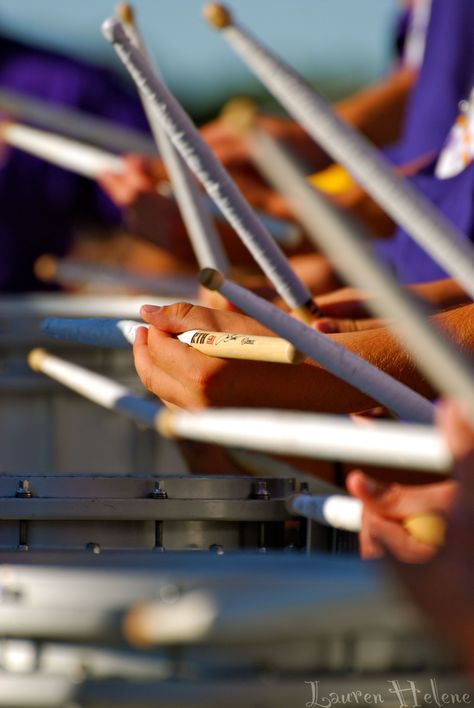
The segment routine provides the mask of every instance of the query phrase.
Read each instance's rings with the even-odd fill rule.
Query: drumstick
[[[341,495],[315,496],[305,494],[294,496],[287,501],[287,509],[291,513],[305,517],[331,527],[358,533],[361,529],[362,521],[363,504],[360,500]],[[442,517],[434,513],[412,514],[402,521],[402,525],[409,534],[417,540],[429,545],[437,547],[443,546],[446,529],[446,523]]]
[[[112,43],[118,55],[139,87],[153,103],[155,110],[174,145],[195,175],[199,178],[209,195],[214,200],[282,297],[296,315],[308,321],[314,318],[316,310],[309,291],[294,273],[285,257],[256,216],[230,177],[204,141],[195,126],[172,95],[156,76],[143,55],[130,41],[122,25],[114,19],[108,19],[103,25],[103,33],[107,40]]]
[[[0,111],[13,119],[32,123],[38,127],[67,134],[71,138],[93,144],[114,152],[130,152],[156,156],[156,149],[154,143],[147,135],[129,127],[124,127],[98,116],[83,112],[65,105],[59,105],[1,87],[0,92]]]
[[[226,279],[219,272],[207,269],[200,274],[200,281],[206,288],[217,291],[244,312],[253,317],[280,336],[293,343],[296,348],[323,366],[326,370],[350,384],[377,401],[403,419],[426,423],[432,421],[434,409],[433,405],[425,398],[357,355],[340,345],[336,341],[298,321],[251,292]]]
[[[3,122],[0,126],[0,139],[12,146],[26,151],[31,154],[61,167],[75,172],[85,177],[96,179],[98,175],[105,171],[116,173],[122,173],[124,166],[123,159],[93,146],[78,142],[72,139],[17,123]]]
[[[394,220],[407,230],[423,249],[427,251],[448,273],[458,280],[465,290],[474,298],[474,248],[440,212],[408,182],[396,174],[391,165],[367,139],[339,118],[326,101],[289,66],[280,59],[232,18],[231,13],[222,5],[212,3],[204,7],[204,15],[209,22],[220,31],[233,48],[288,111],[324,149],[349,170],[354,177],[374,198]]]
[[[114,288],[129,289],[145,293],[154,293],[170,297],[197,297],[197,285],[194,277],[180,275],[170,276],[148,276],[140,275],[118,268],[102,264],[85,262],[67,258],[61,259],[51,255],[42,255],[34,264],[35,275],[42,281],[59,283],[65,286],[87,285],[101,290]]]
[[[321,251],[325,253],[346,282],[364,290],[368,290],[377,296],[367,301],[367,306],[378,317],[387,318],[394,323],[389,326],[410,353],[419,368],[436,388],[446,396],[465,401],[474,420],[474,373],[472,364],[446,336],[427,319],[428,314],[433,314],[425,304],[400,285],[390,271],[378,262],[369,247],[370,235],[358,224],[332,205],[327,199],[309,186],[304,176],[291,158],[283,151],[275,140],[258,128],[252,126],[247,132],[248,145],[253,157],[269,180],[289,202],[305,227],[309,237]]]
[[[155,427],[155,421],[161,409],[161,405],[149,401],[136,395],[128,388],[110,379],[84,368],[55,356],[42,349],[33,349],[28,356],[28,363],[34,371],[40,372],[61,383],[77,393],[109,410],[113,410],[149,427]]]
[[[413,424],[407,425],[391,421],[372,421],[362,424],[344,416],[307,413],[294,411],[230,409],[210,410],[195,412],[163,410],[157,422],[160,431],[164,436],[190,439],[275,454],[292,454],[309,458],[333,460],[364,465],[381,465],[444,474],[449,474],[451,456],[444,441],[433,427]]]
[[[121,174],[124,170],[125,166],[122,158],[104,150],[72,138],[48,131],[36,129],[20,123],[9,121],[2,121],[0,125],[0,139],[11,145],[46,161],[85,177],[95,180],[105,171],[109,171]],[[265,221],[277,240],[285,233],[285,245],[293,246],[299,236],[292,225],[287,226],[287,222],[270,217],[262,212],[256,212]],[[157,186],[157,190],[162,194],[162,189]],[[204,198],[208,206],[210,200]],[[170,197],[168,193],[164,195]]]
[[[280,454],[293,454],[310,458],[346,461],[358,464],[375,464],[428,471],[445,475],[449,473],[451,462],[450,454],[443,440],[433,428],[382,421],[371,422],[369,426],[362,426],[345,417],[272,410],[213,409],[195,413],[167,410],[136,395],[125,387],[108,378],[53,355],[41,349],[35,349],[30,353],[28,361],[33,369],[47,375],[99,405],[117,411],[169,437],[180,437]]]
[[[142,90],[138,87],[139,94],[151,131],[168,173],[180,212],[184,222],[198,263],[201,268],[208,266],[217,268],[227,273],[229,269],[229,262],[220,238],[191,173],[174,148],[156,115],[153,104]],[[122,3],[117,6],[116,11],[132,43],[148,58],[143,41],[135,22],[133,8],[128,4]]]
[[[297,364],[302,362],[304,358],[289,342],[277,337],[240,334],[202,330],[190,330],[177,335],[178,340],[202,353],[213,357],[277,363]],[[42,331],[46,334],[58,339],[96,346],[118,348],[127,348],[134,343],[137,329],[141,327],[149,328],[146,324],[129,320],[85,319],[72,320],[56,318],[47,318],[42,324]]]

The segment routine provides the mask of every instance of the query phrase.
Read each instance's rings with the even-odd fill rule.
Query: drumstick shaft
[[[474,299],[474,248],[428,200],[404,179],[395,173],[392,166],[369,141],[341,119],[321,96],[291,68],[240,25],[234,22],[230,13],[220,6],[211,4],[211,10],[222,9],[219,22],[211,21],[222,33],[233,48],[288,111],[335,160],[343,164],[394,220],[398,223],[451,275],[455,278]]]
[[[121,24],[113,20],[107,20],[103,26],[103,33],[107,40],[111,42],[120,58],[141,90],[149,97],[171,140],[191,169],[200,180],[208,193],[214,200],[287,304],[302,318],[311,319],[314,315],[314,307],[310,293],[292,270],[287,260],[266,230],[258,220],[228,174],[205,143],[195,126],[178,103],[156,76],[143,55],[129,40]]]
[[[156,156],[156,149],[152,140],[145,134],[128,127],[124,127],[103,118],[74,109],[64,105],[49,103],[40,99],[15,92],[1,87],[0,92],[0,110],[12,118],[32,123],[36,126],[66,134],[70,137],[80,141],[84,141],[118,153],[129,152]]]
[[[245,313],[253,317],[277,334],[291,342],[299,350],[323,366],[326,370],[355,387],[390,410],[403,419],[421,422],[432,422],[434,406],[425,398],[327,336],[298,321],[251,292],[226,279],[215,271],[207,270],[202,272],[200,278],[203,285],[209,289],[216,290]]]
[[[103,172],[108,171],[119,173],[123,171],[123,160],[119,157],[115,156],[100,149],[59,135],[15,123],[4,123],[0,128],[0,138],[12,146],[26,151],[35,156],[45,160],[65,169],[69,169],[83,176],[94,179]]]
[[[248,142],[252,153],[270,181],[289,200],[311,238],[321,250],[325,252],[346,282],[364,290],[369,290],[377,296],[367,302],[367,306],[377,316],[393,320],[391,328],[410,353],[419,368],[439,391],[445,395],[464,401],[467,405],[474,421],[474,373],[472,365],[441,331],[431,324],[427,317],[429,309],[398,283],[392,274],[378,262],[369,247],[370,236],[364,229],[331,205],[327,199],[309,186],[304,176],[291,159],[272,138],[260,130],[253,128],[248,132]]]
[[[158,422],[162,434],[276,454],[293,454],[309,458],[335,460],[357,464],[380,465],[449,474],[451,457],[445,443],[434,428],[420,425],[406,425],[393,422],[379,421],[361,425],[344,416],[270,410],[221,409],[194,412],[164,410]]]
[[[79,394],[105,408],[113,410],[150,427],[155,427],[155,421],[161,409],[161,406],[136,396],[130,389],[112,380],[72,363],[52,355],[42,349],[34,349],[29,356],[29,365],[36,371],[43,373]]]
[[[197,262],[201,268],[208,266],[220,269],[227,273],[229,269],[229,262],[218,233],[207,209],[202,196],[190,172],[170,141],[156,114],[153,103],[145,93],[138,87],[140,97],[151,131],[168,173],[179,208],[195,253]],[[132,9],[128,6],[120,5],[118,11],[124,20],[123,25],[132,43],[148,58],[144,43],[134,20]]]

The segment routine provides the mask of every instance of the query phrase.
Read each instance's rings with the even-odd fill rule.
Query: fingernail
[[[381,486],[378,482],[371,478],[365,477],[364,480],[364,485],[366,493],[372,496],[377,495],[380,490]]]
[[[313,324],[314,329],[322,333],[331,334],[337,333],[337,328],[334,327],[334,325],[327,321],[315,320]]]
[[[146,304],[141,307],[140,310],[141,313],[151,314],[155,314],[161,310],[163,306],[150,305]]]

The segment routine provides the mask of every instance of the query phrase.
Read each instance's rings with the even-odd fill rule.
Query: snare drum
[[[28,478],[10,475],[0,476],[0,549],[39,550],[88,550],[93,553],[109,550],[209,550],[219,553],[232,549],[262,549],[284,548],[292,542],[286,522],[290,518],[285,507],[285,498],[294,492],[294,480],[223,476],[152,476],[126,477],[84,476],[33,476]],[[293,534],[298,521],[290,523]]]

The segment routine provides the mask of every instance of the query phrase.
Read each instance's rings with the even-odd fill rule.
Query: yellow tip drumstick
[[[122,23],[129,25],[133,25],[135,21],[134,11],[131,5],[127,3],[119,3],[116,7],[115,11],[116,15]]]
[[[435,547],[441,547],[444,543],[446,531],[446,522],[442,517],[435,514],[426,513],[411,516],[404,520],[403,526],[408,533],[414,538],[419,541]]]
[[[232,24],[232,17],[230,11],[224,6],[218,3],[208,3],[203,8],[203,15],[207,22],[218,29],[223,29]]]

